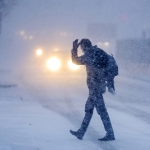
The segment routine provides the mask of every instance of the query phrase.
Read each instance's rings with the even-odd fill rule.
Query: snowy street
[[[104,0],[68,0],[64,1],[60,0],[0,0],[0,150],[150,150],[150,10],[150,1],[146,0],[127,0],[121,1],[115,0],[102,1]],[[107,89],[103,95],[105,104],[110,118],[109,120],[103,101],[95,101],[96,97],[100,97],[98,90],[102,91],[105,85],[104,77],[110,90],[113,94],[113,79],[115,76],[115,95],[110,94]],[[78,131],[83,120],[82,129],[84,130],[90,119],[91,121],[82,141],[78,139],[70,133],[70,130],[74,131]],[[88,84],[90,91],[90,97],[86,107],[88,111],[84,120],[85,110],[85,106],[88,96],[88,89],[86,79],[88,79]],[[102,118],[103,124],[95,108],[92,119],[93,108],[94,104]],[[82,131],[77,133],[78,138],[82,138]],[[104,83],[102,86],[96,83]],[[110,124],[110,120],[113,127],[113,131]],[[103,138],[103,142],[97,140]],[[105,128],[109,134],[106,135]],[[105,126],[104,130],[103,122]]]
[[[17,75],[13,74],[14,78],[12,78],[12,73],[1,73],[1,84],[10,85],[16,84],[16,87],[0,88],[0,122],[1,122],[0,150],[26,150],[24,149],[32,150],[65,149],[71,149],[78,150],[82,149],[115,150],[134,150],[132,149],[141,150],[148,150],[150,147],[149,139],[150,135],[150,112],[149,108],[150,102],[148,98],[150,95],[149,90],[150,86],[149,83],[137,80],[130,79],[126,77],[120,76],[116,78],[116,95],[114,96],[107,92],[104,95],[105,102],[114,128],[116,140],[111,142],[100,142],[96,139],[103,137],[105,133],[101,120],[95,110],[92,120],[83,140],[81,141],[77,139],[69,133],[69,129],[76,130],[79,128],[84,115],[84,105],[87,99],[88,93],[84,76],[83,77],[79,76],[76,77],[68,76],[55,77],[49,74],[28,74],[28,76],[24,74]]]

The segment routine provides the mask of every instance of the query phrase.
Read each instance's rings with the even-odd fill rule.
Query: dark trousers
[[[105,130],[107,133],[108,134],[114,134],[110,119],[106,108],[105,105],[103,97],[101,93],[99,95],[98,92],[95,92],[91,91],[89,95],[88,99],[85,105],[85,115],[83,121],[79,130],[78,129],[79,136],[83,137],[87,129],[93,114],[94,107],[96,108],[97,112],[100,116],[104,126]]]

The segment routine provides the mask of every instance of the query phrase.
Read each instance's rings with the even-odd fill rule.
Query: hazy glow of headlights
[[[57,52],[60,50],[58,48],[54,48],[54,51]]]
[[[68,60],[68,65],[71,70],[78,70],[79,68],[79,66],[74,64],[75,63],[72,63],[71,59],[69,62]]]
[[[52,71],[56,71],[60,69],[61,65],[61,64],[60,60],[56,57],[54,57],[50,58],[47,62],[47,67]]]
[[[36,52],[37,55],[40,56],[44,53],[43,52],[41,49],[38,49]]]
[[[24,35],[26,33],[23,31],[24,30],[20,31],[20,35]]]
[[[109,46],[111,44],[109,42],[105,42],[104,44],[105,46]]]

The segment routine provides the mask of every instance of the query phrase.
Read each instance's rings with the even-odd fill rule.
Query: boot
[[[101,141],[110,141],[115,140],[114,134],[108,134],[108,133],[105,135],[106,136],[100,139],[97,140]]]
[[[84,138],[80,135],[79,135],[78,131],[74,131],[70,130],[70,133],[75,136],[79,139],[82,140]]]

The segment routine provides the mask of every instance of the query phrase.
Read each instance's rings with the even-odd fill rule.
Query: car
[[[73,63],[72,62],[71,57],[71,53],[67,51],[59,50],[50,51],[49,49],[49,51],[45,50],[45,51],[42,49],[37,49],[36,52],[36,63],[38,64],[38,68],[41,67],[44,69],[42,70],[50,73],[59,74],[61,73],[62,74],[68,73],[66,74],[78,74],[80,73],[79,69],[80,71],[81,66],[77,65]]]

